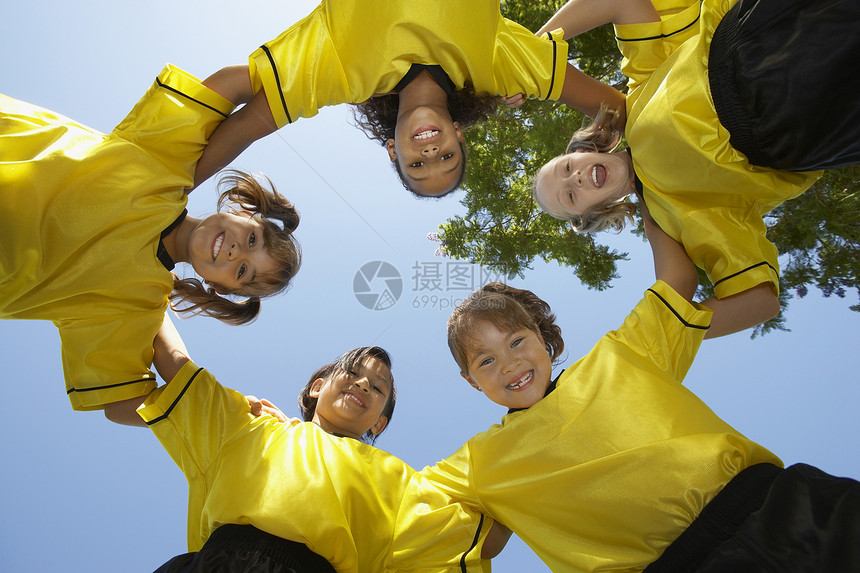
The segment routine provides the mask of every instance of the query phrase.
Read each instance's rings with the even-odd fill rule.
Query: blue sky
[[[299,233],[305,263],[290,292],[264,304],[263,316],[252,326],[237,328],[199,317],[177,323],[194,359],[230,387],[271,399],[295,416],[295,396],[315,368],[356,345],[379,344],[392,352],[400,399],[391,426],[376,444],[420,468],[454,452],[467,438],[498,421],[504,412],[461,380],[444,342],[444,325],[451,305],[480,281],[480,269],[436,257],[426,234],[451,215],[464,212],[456,197],[436,202],[414,200],[400,187],[382,149],[349,124],[348,108],[340,105],[288,127],[253,146],[233,165],[266,172],[302,212]],[[0,484],[0,548],[4,571],[147,572],[185,549],[186,485],[182,475],[147,429],[114,426],[97,413],[72,412],[64,392],[56,329],[48,322],[0,321],[0,357],[5,400],[0,401]],[[0,45],[0,92],[51,109],[107,132],[127,114],[167,61],[203,78],[223,66],[245,62],[249,53],[312,9],[313,2],[256,3],[254,12],[220,1],[85,2],[40,1],[6,6]],[[856,407],[860,395],[854,357],[860,316],[847,310],[851,300],[822,299],[814,291],[805,300],[794,300],[789,315],[790,331],[751,341],[745,333],[705,343],[685,383],[733,426],[771,449],[788,464],[803,461],[838,475],[860,477]],[[613,288],[601,293],[582,288],[569,270],[542,263],[515,284],[532,289],[552,304],[566,336],[566,366],[582,355],[607,331],[618,326],[654,278],[648,249],[639,239],[625,234],[604,239],[630,256]],[[384,310],[367,310],[353,295],[355,272],[370,261],[386,261],[404,281],[398,302]],[[545,571],[543,564],[516,539],[494,563],[495,572]],[[215,190],[211,182],[193,193],[188,210],[194,215],[214,212]],[[435,272],[453,280],[431,291]]]

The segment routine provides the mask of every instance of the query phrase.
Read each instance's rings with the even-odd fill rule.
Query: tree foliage
[[[500,113],[470,130],[466,135],[469,149],[463,204],[468,209],[464,217],[455,216],[440,226],[440,234],[447,256],[471,261],[511,277],[525,275],[537,257],[568,267],[589,288],[604,290],[618,276],[616,262],[627,255],[610,249],[591,236],[574,233],[567,224],[541,213],[531,198],[531,179],[540,166],[563,151],[570,135],[586,121],[582,114],[559,103],[530,100],[517,110],[502,109]],[[792,296],[804,297],[812,285],[826,296],[844,297],[850,288],[860,293],[860,251],[860,197],[857,190],[860,168],[856,166],[827,172],[809,191],[768,214],[769,237],[787,262],[782,267],[780,299],[784,308],[778,317],[754,329],[753,337],[775,330],[786,330],[784,313]],[[573,39],[569,47],[569,59],[588,74],[622,89],[624,79],[620,72],[620,56],[610,27],[603,27]],[[561,1],[535,3],[509,0],[501,4],[504,15],[535,31],[562,5]],[[700,296],[706,296],[713,290],[702,273],[703,281]],[[850,308],[860,312],[860,303]]]

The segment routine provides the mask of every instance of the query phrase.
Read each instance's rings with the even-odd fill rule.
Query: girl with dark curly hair
[[[463,129],[495,110],[494,96],[523,96],[560,100],[594,115],[598,108],[587,107],[592,100],[623,103],[623,96],[614,89],[588,77],[566,63],[567,47],[558,30],[539,36],[500,15],[498,0],[443,2],[428,0],[372,0],[358,3],[341,0],[324,0],[311,14],[253,53],[250,59],[250,81],[256,96],[246,107],[230,116],[214,134],[196,172],[198,184],[230,161],[255,140],[301,118],[315,115],[322,106],[344,103],[361,103],[357,116],[358,124],[372,138],[384,144],[406,187],[423,196],[443,196],[457,187],[464,171]]]

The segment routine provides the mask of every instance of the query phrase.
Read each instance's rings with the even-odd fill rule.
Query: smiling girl
[[[116,402],[148,394],[155,386],[155,376],[150,370],[153,337],[159,330],[168,301],[182,312],[209,315],[231,324],[246,324],[259,314],[260,298],[283,290],[299,268],[299,250],[292,234],[300,219],[290,202],[249,175],[231,171],[221,180],[219,206],[231,209],[202,220],[186,216],[186,188],[192,187],[194,169],[212,131],[239,104],[253,94],[233,88],[232,70],[223,70],[203,82],[169,65],[121,124],[105,135],[50,111],[0,95],[0,239],[0,318],[52,320],[59,330],[67,392],[74,410],[104,409],[109,419]],[[176,262],[188,262],[202,278],[180,279],[171,273]],[[237,301],[222,297],[219,293],[245,297]]]
[[[194,365],[172,324],[167,319],[155,342],[155,366],[168,383],[151,394],[137,411],[129,407],[127,414],[148,425],[187,478],[189,486],[188,545],[191,553],[174,558],[157,571],[176,573],[232,570],[359,573],[397,571],[489,571],[488,559],[500,550],[491,530],[492,520],[454,503],[399,459],[369,444],[387,428],[394,410],[396,395],[390,356],[380,347],[364,347],[351,350],[312,374],[299,399],[306,424],[293,419],[286,423],[267,415],[256,417],[244,396],[221,385],[211,373]]]
[[[360,104],[356,122],[370,137],[384,145],[405,186],[419,196],[441,196],[457,188],[466,168],[462,130],[496,110],[493,97],[522,95],[544,99],[557,99],[595,114],[598,106],[589,107],[588,101],[624,102],[618,91],[588,77],[567,63],[567,47],[556,30],[539,38],[521,26],[501,16],[498,0],[439,2],[431,0],[374,0],[368,1],[324,0],[312,13],[254,52],[250,58],[250,78],[256,95],[249,105],[229,118],[216,132],[197,169],[198,183],[227,164],[255,140],[299,119],[316,115],[321,107],[345,103]]]
[[[538,205],[552,216],[570,221],[576,231],[621,230],[636,210],[627,199],[636,186],[657,222],[670,236],[682,243],[693,262],[708,274],[717,295],[704,303],[717,311],[709,338],[761,324],[779,313],[779,252],[767,238],[766,213],[807,190],[826,169],[860,162],[860,107],[857,96],[860,80],[853,67],[860,44],[860,4],[855,0],[760,0],[756,1],[686,0],[571,0],[542,27],[541,31],[564,27],[566,39],[602,24],[612,23],[623,60],[621,72],[629,79],[625,106],[607,102],[593,123],[574,134],[564,154],[548,162],[535,177],[534,192]],[[625,135],[628,150],[614,151]]]
[[[856,537],[860,531],[860,483],[799,464],[786,469],[775,455],[731,427],[682,385],[709,324],[712,312],[690,300],[696,289],[697,273],[680,245],[666,236],[646,215],[646,231],[653,250],[657,280],[618,329],[603,336],[588,353],[552,379],[552,364],[565,350],[561,332],[547,303],[531,292],[494,282],[471,294],[452,314],[448,323],[448,344],[464,378],[495,402],[510,409],[500,423],[469,440],[457,453],[422,473],[454,499],[491,516],[518,534],[553,571],[654,571],[678,573],[701,571],[856,571],[860,558]]]

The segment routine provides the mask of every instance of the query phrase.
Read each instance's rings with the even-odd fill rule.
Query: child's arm
[[[163,323],[153,341],[154,354],[153,359],[153,364],[163,380],[169,382],[189,359],[187,350],[178,332],[170,319],[169,314],[165,313]],[[147,396],[142,396],[105,405],[104,412],[107,419],[116,423],[124,425],[147,427],[146,423],[137,413],[137,408],[143,403]]]
[[[481,553],[482,559],[491,559],[497,556],[504,549],[512,534],[513,531],[495,520],[482,546]]]
[[[218,71],[202,82],[209,88],[236,104],[245,104],[242,108],[232,114],[215,129],[197,165],[194,182],[196,187],[226,166],[243,152],[253,142],[277,130],[275,122],[270,110],[263,89],[254,95],[251,85],[248,66],[232,66]]]
[[[659,15],[650,0],[570,0],[551,17],[538,31],[537,36],[560,28],[564,30],[565,39],[569,39],[587,31],[607,23],[620,24],[632,24],[646,22],[656,22],[660,20]]]
[[[578,109],[593,119],[597,115],[602,103],[606,103],[609,108],[615,110],[620,116],[618,126],[623,129],[626,121],[626,98],[624,94],[612,87],[589,76],[568,63],[566,70],[559,101],[571,107]]]
[[[691,303],[698,286],[698,275],[694,265],[681,244],[667,235],[652,218],[641,196],[639,202],[646,234],[652,249],[656,278],[666,283]]]
[[[715,338],[750,328],[762,323],[777,315],[780,309],[779,301],[770,284],[764,283],[740,293],[721,299],[713,297],[701,302],[713,312],[710,327],[704,338]],[[640,206],[647,236],[652,246],[657,278],[663,280],[678,292],[690,301],[697,288],[698,278],[694,266],[681,245],[666,235],[652,219],[645,203],[640,199]]]
[[[731,296],[720,299],[713,296],[701,303],[713,311],[713,315],[710,328],[704,338],[715,338],[750,328],[762,323],[776,316],[780,310],[780,304],[777,296],[772,287],[769,283],[763,283]]]

